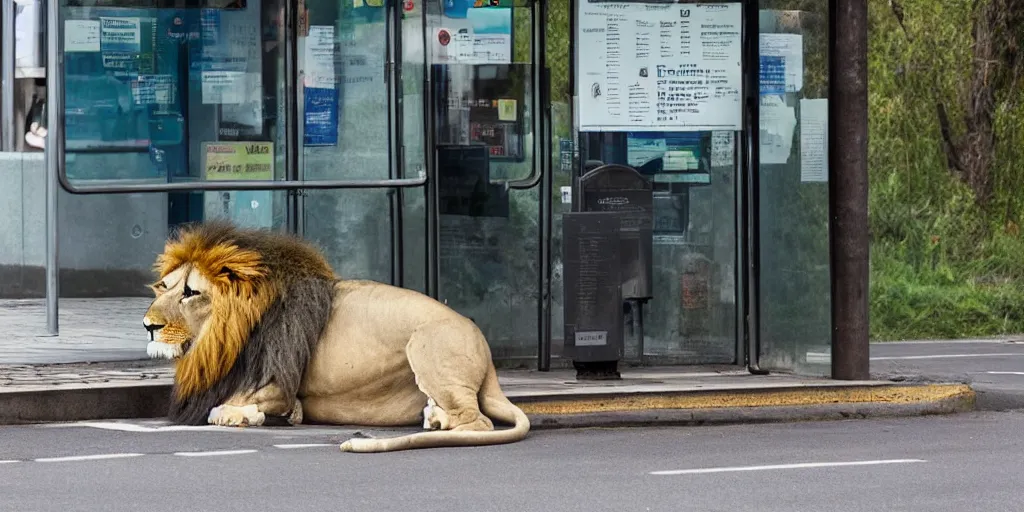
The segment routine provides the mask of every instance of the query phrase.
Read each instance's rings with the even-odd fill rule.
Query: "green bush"
[[[904,31],[886,0],[870,0],[869,99],[869,209],[872,239],[871,286],[871,335],[876,340],[976,337],[1024,332],[1024,285],[1024,243],[1019,236],[1022,166],[1021,157],[1024,96],[1016,88],[996,92],[994,117],[996,154],[990,170],[994,186],[993,198],[980,206],[971,191],[950,168],[942,145],[937,109],[939,102],[948,109],[953,130],[962,134],[973,55],[972,21],[985,1],[903,0]]]

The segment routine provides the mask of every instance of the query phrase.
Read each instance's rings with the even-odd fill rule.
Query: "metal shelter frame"
[[[247,181],[77,186],[66,178],[64,128],[63,28],[60,22],[60,0],[46,0],[47,112],[51,127],[45,149],[46,181],[46,303],[47,333],[58,336],[58,186],[73,194],[150,193],[181,191],[248,190],[288,190],[290,229],[301,234],[301,191],[308,189],[385,189],[390,191],[393,239],[393,280],[401,284],[401,195],[405,189],[422,188],[426,199],[426,271],[427,294],[438,297],[438,196],[432,126],[435,106],[429,72],[425,75],[424,135],[427,154],[425,176],[401,179],[403,151],[401,122],[402,96],[398,85],[401,69],[401,39],[395,30],[400,26],[402,10],[399,0],[385,0],[388,47],[385,65],[389,96],[389,180],[303,180],[299,164],[297,40],[297,15],[295,2],[285,2],[286,80],[286,179],[277,181]],[[832,377],[836,379],[864,379],[868,377],[868,286],[867,181],[867,0],[829,0],[829,205],[832,299]],[[552,178],[550,170],[551,142],[550,78],[546,63],[547,0],[530,0],[533,11],[532,30],[534,170],[526,179],[505,182],[510,189],[540,188],[540,258],[538,314],[538,369],[549,370],[551,341],[551,296]],[[744,103],[745,153],[743,185],[748,195],[736,225],[754,223],[756,214],[758,102],[747,95]],[[756,240],[750,240],[753,230],[747,229],[744,237],[746,285],[738,291],[748,298],[757,296]],[[758,0],[741,0],[744,6],[744,52],[757,51]],[[756,337],[747,336],[748,370],[758,374]],[[757,91],[758,59],[748,60],[753,67],[744,75],[745,89]],[[747,333],[756,333],[756,301],[747,305]],[[13,0],[3,0],[4,35],[13,34],[6,14],[13,9]],[[571,70],[575,63],[576,41],[570,38]],[[14,47],[5,40],[2,46],[5,54]],[[8,99],[5,94],[2,107],[6,114]],[[424,15],[424,44],[428,37]],[[573,125],[574,139],[580,134]],[[7,81],[6,65],[2,77]]]

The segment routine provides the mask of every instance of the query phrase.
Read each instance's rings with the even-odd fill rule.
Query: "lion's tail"
[[[348,440],[340,446],[342,451],[363,453],[395,451],[412,449],[460,446],[473,446],[503,444],[519,441],[526,437],[530,429],[530,422],[526,414],[506,397],[501,390],[495,369],[491,366],[479,392],[481,412],[492,419],[514,425],[508,429],[484,431],[464,431],[442,430],[418,433],[398,437],[377,439],[371,438],[356,438]]]

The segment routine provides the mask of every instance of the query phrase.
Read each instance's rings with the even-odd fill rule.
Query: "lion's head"
[[[185,227],[169,240],[155,265],[159,278],[153,288],[155,297],[143,321],[158,347],[176,361],[172,418],[187,423],[200,423],[211,408],[242,389],[262,386],[272,379],[284,389],[295,391],[310,352],[328,318],[335,275],[321,252],[299,239],[286,234],[254,229],[240,229],[223,221]]]
[[[182,268],[171,272],[150,286],[155,296],[143,318],[143,324],[149,334],[150,341],[147,346],[147,354],[152,358],[161,358],[175,360],[181,357],[191,346],[192,336],[179,307],[179,303],[185,283],[183,277],[186,270]]]

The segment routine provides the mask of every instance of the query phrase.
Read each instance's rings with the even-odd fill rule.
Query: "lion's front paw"
[[[249,426],[259,426],[263,424],[265,420],[265,414],[259,411],[256,405],[249,405],[242,407],[227,405],[222,405],[213,408],[208,415],[208,423],[213,425],[238,427]]]

